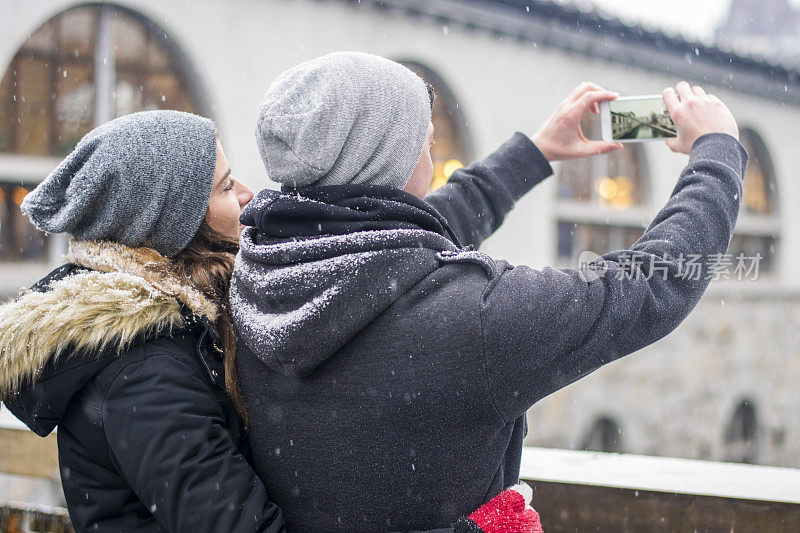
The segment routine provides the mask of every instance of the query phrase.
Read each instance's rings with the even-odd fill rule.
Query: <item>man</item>
[[[667,146],[691,156],[669,200],[631,250],[606,253],[591,271],[514,266],[473,250],[498,227],[514,202],[551,173],[549,162],[616,150],[622,145],[585,140],[579,128],[580,117],[616,95],[587,82],[574,90],[531,141],[519,132],[487,158],[453,174],[447,185],[423,201],[433,173],[428,148],[431,136],[430,103],[424,82],[399,64],[367,54],[338,52],[295,67],[278,77],[263,101],[257,127],[258,143],[270,177],[283,185],[284,192],[263,190],[243,213],[244,232],[232,283],[231,302],[239,336],[238,373],[248,412],[256,465],[272,497],[285,510],[292,531],[348,531],[444,527],[518,480],[526,411],[538,400],[606,364],[664,337],[686,317],[707,288],[706,265],[699,280],[679,275],[681,256],[724,254],[732,235],[739,208],[747,155],[738,141],[738,129],[732,114],[717,98],[683,82],[663,95],[680,135]]]

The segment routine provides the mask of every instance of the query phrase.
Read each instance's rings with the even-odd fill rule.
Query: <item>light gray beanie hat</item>
[[[172,257],[184,249],[195,235],[207,211],[216,166],[216,128],[211,120],[188,113],[175,111],[147,111],[123,116],[99,126],[87,134],[53,172],[24,199],[21,208],[39,230],[54,233],[65,232],[80,240],[110,240],[131,246],[149,246],[165,256]]]
[[[272,180],[291,188],[315,185],[336,185],[352,183],[382,185],[403,188],[411,177],[421,155],[431,117],[430,97],[425,82],[405,66],[385,58],[360,52],[336,52],[301,64],[282,73],[268,90],[260,106],[256,128],[257,143],[268,174]]]

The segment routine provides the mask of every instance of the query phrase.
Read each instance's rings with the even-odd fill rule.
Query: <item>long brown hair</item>
[[[225,375],[225,388],[246,426],[247,422],[246,412],[238,385],[235,362],[236,350],[236,338],[228,301],[231,276],[233,271],[235,255],[238,251],[238,242],[214,230],[203,220],[197,232],[187,247],[171,259],[172,272],[182,282],[194,287],[215,304],[219,310],[214,326],[218,339],[216,348],[221,350]]]

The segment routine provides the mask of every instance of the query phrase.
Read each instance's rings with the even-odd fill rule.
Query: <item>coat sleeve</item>
[[[282,511],[270,501],[263,484],[238,450],[226,427],[225,415],[210,384],[202,375],[199,368],[173,354],[149,354],[145,359],[126,365],[107,390],[103,406],[103,424],[110,452],[119,469],[139,498],[165,529],[171,532],[259,532],[282,533],[286,532]]]
[[[463,245],[471,244],[476,248],[497,229],[517,201],[537,184],[552,174],[552,169],[544,156],[529,138],[518,131],[496,151],[484,159],[454,172],[445,185],[427,196],[425,200],[443,215]]]
[[[748,156],[739,142],[727,134],[708,134],[698,139],[692,147],[688,166],[684,169],[669,199],[639,240],[630,249],[611,252],[592,262],[598,270],[586,271],[570,268],[537,270],[523,266],[513,267],[503,264],[485,289],[481,301],[481,314],[485,362],[490,393],[500,415],[508,422],[521,415],[539,399],[577,380],[603,365],[640,349],[664,337],[679,325],[699,301],[710,281],[715,265],[726,251],[733,233],[742,197],[742,182]]]

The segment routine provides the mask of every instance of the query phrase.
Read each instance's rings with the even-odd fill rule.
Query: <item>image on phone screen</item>
[[[654,98],[619,98],[609,102],[611,124],[612,140],[652,139],[677,137],[676,128],[661,97]]]

